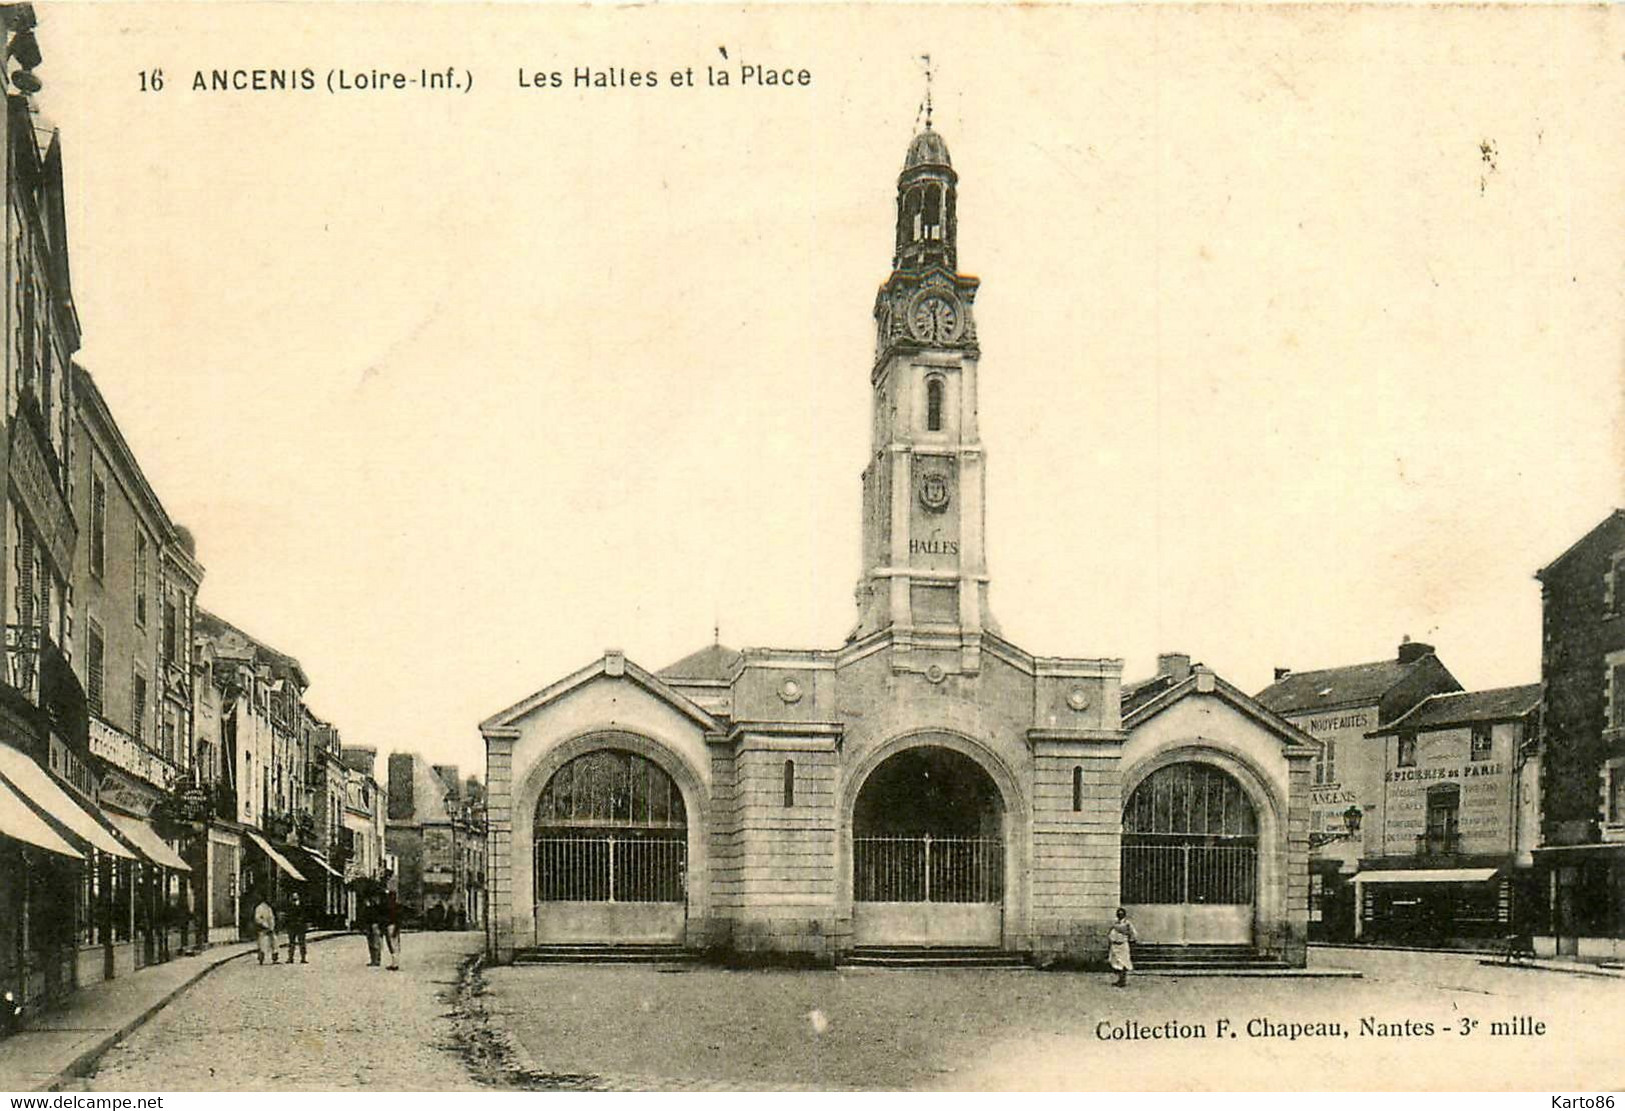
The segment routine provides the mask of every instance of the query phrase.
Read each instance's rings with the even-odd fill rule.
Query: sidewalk
[[[134,1030],[192,984],[223,963],[256,952],[253,941],[213,946],[198,955],[183,957],[81,989],[55,1007],[29,1018],[24,1029],[0,1041],[0,1092],[48,1091],[87,1069],[118,1040]],[[341,931],[323,931],[310,934],[310,943],[347,935]]]

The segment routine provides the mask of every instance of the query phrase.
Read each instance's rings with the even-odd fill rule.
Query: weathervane
[[[930,54],[922,54],[919,58],[923,61],[925,68],[925,94],[922,109],[927,130],[931,128],[933,108],[932,99],[932,82],[933,74]],[[919,121],[919,115],[917,114],[916,125]]]

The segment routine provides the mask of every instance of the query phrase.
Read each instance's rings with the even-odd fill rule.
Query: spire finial
[[[720,620],[714,620],[714,645],[720,645]]]

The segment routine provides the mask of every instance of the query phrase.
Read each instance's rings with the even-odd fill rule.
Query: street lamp
[[[1342,813],[1345,825],[1344,831],[1310,833],[1310,845],[1312,849],[1336,842],[1355,838],[1359,834],[1364,814],[1358,805],[1352,805]]]

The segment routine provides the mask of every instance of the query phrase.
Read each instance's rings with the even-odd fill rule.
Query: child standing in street
[[[1114,986],[1126,988],[1128,973],[1133,969],[1131,944],[1138,939],[1135,929],[1128,917],[1126,909],[1119,907],[1116,912],[1116,920],[1108,934],[1108,963],[1116,975]]]

